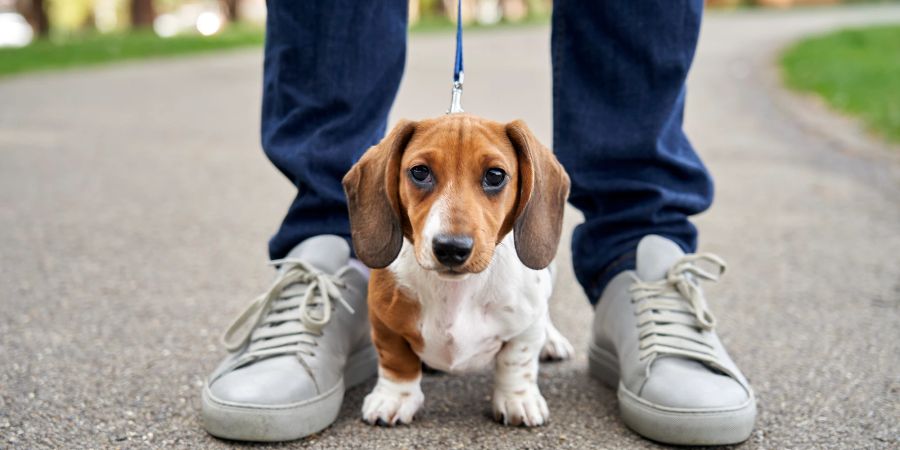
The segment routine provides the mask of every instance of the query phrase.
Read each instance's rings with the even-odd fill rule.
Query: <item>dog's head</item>
[[[369,149],[342,181],[348,200],[353,245],[359,259],[368,266],[378,268],[386,267],[398,256],[404,236],[414,245],[417,262],[423,269],[436,271],[449,279],[483,271],[490,263],[495,248],[510,231],[514,232],[516,251],[523,264],[533,269],[544,268],[553,260],[560,237],[564,207],[569,189],[569,178],[551,151],[539,143],[527,126],[521,121],[503,124],[465,114],[453,114],[419,122],[402,121],[378,144]]]

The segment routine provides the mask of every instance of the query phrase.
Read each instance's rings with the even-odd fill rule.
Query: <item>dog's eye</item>
[[[496,168],[490,168],[484,173],[483,180],[483,185],[486,190],[496,190],[504,185],[507,180],[507,175],[502,169]]]
[[[427,166],[423,165],[417,165],[409,170],[410,175],[413,179],[415,181],[419,183],[427,183],[431,181],[431,174],[430,170]]]

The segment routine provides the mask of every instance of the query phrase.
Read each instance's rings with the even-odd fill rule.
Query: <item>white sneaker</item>
[[[756,413],[754,394],[747,381],[727,353],[714,331],[715,320],[708,308],[699,284],[699,280],[716,281],[725,268],[724,262],[712,254],[685,255],[674,242],[652,234],[642,239],[637,248],[636,271],[626,271],[613,278],[596,306],[589,355],[589,373],[617,390],[620,409],[624,422],[633,430],[647,438],[664,443],[686,445],[721,445],[738,443],[747,439],[752,431]],[[707,265],[716,266],[717,273],[709,273],[700,266]]]
[[[298,439],[319,431],[333,423],[339,412],[345,389],[365,381],[377,373],[377,356],[370,342],[366,303],[367,279],[358,269],[349,266],[349,246],[343,238],[324,235],[311,238],[298,245],[285,259],[271,262],[279,267],[278,275],[272,287],[239,316],[224,336],[225,345],[231,353],[210,376],[202,391],[202,415],[204,427],[210,434],[227,439],[258,441],[281,441]]]

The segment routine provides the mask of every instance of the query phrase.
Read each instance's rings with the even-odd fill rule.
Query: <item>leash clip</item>
[[[449,109],[446,114],[459,113],[465,112],[464,111],[461,106],[461,97],[463,89],[464,73],[460,71],[458,79],[454,81],[451,93],[451,103]]]
[[[463,87],[464,78],[463,63],[463,44],[462,40],[463,36],[462,19],[462,0],[457,0],[456,30],[456,46],[453,75],[453,85],[451,93],[451,103],[447,114],[460,113],[464,112],[461,106],[461,98]]]

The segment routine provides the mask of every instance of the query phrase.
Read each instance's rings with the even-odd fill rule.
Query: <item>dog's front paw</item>
[[[546,332],[546,340],[544,345],[541,350],[540,356],[541,360],[548,361],[557,361],[570,359],[574,354],[574,349],[571,343],[552,325],[548,325]]]
[[[524,389],[515,391],[496,389],[493,396],[492,405],[495,420],[505,425],[510,425],[514,426],[523,425],[530,427],[544,425],[549,419],[549,410],[545,400],[536,385]]]
[[[411,423],[415,414],[424,403],[424,396],[417,380],[413,382],[394,382],[380,377],[372,392],[366,396],[362,409],[363,420],[371,425],[380,425],[391,426]]]

